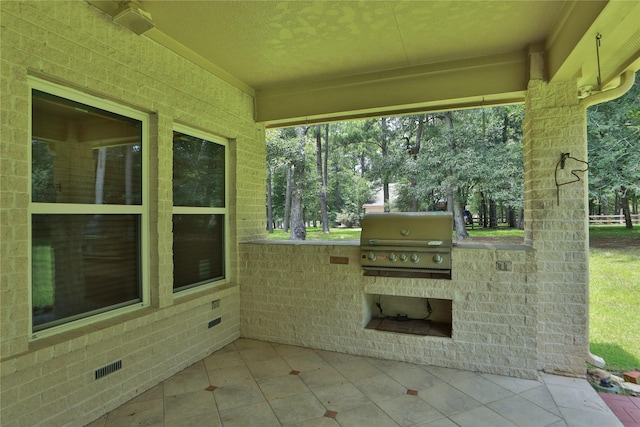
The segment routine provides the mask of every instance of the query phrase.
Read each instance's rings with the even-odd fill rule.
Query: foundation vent
[[[118,360],[118,361],[112,363],[96,370],[95,373],[95,378],[96,380],[112,373],[121,369],[122,367],[122,360]]]

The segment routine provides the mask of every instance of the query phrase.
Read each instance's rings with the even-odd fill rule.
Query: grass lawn
[[[630,231],[621,226],[597,226],[590,229],[591,250],[590,255],[590,340],[592,353],[604,358],[607,363],[606,369],[612,371],[625,371],[640,367],[640,227],[636,226]]]
[[[590,226],[590,332],[591,352],[604,358],[607,363],[606,369],[613,371],[625,371],[640,367],[640,226],[636,225],[631,231],[622,226]],[[476,228],[468,231],[475,242],[500,243],[523,243],[524,235],[522,230],[500,228],[496,230]],[[323,234],[320,228],[307,228],[307,240],[359,240],[360,229],[331,229],[330,234]],[[276,229],[273,234],[267,234],[268,239],[288,239],[288,234]]]
[[[52,267],[53,259],[51,247],[47,245],[34,245],[32,255],[34,265],[43,266],[47,266],[50,268],[43,268],[34,273],[32,280],[33,281],[32,300],[33,307],[41,307],[54,305],[54,293],[52,283]]]

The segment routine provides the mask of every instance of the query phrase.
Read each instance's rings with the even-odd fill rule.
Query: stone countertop
[[[358,247],[361,245],[358,240],[333,241],[331,240],[321,241],[311,240],[313,241],[301,240],[279,240],[261,239],[258,240],[242,242],[239,244],[254,244],[277,245],[323,246],[347,246]],[[475,242],[472,241],[468,242],[453,242],[453,250],[465,249],[505,250],[510,251],[534,251],[533,247],[523,244],[504,244]]]

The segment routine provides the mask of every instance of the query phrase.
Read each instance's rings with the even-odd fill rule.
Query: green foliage
[[[53,157],[49,151],[47,143],[42,141],[32,140],[32,197],[33,201],[51,202],[55,201],[55,197]]]
[[[360,226],[360,222],[363,217],[356,212],[344,210],[337,214],[336,215],[335,222],[349,228]]]
[[[408,203],[414,197],[420,200],[420,210],[433,209],[437,200],[446,200],[446,190],[448,186],[454,188],[459,201],[463,206],[468,205],[475,195],[481,191],[498,203],[514,207],[521,207],[523,203],[523,183],[522,134],[521,125],[523,114],[523,106],[510,106],[458,111],[452,112],[453,128],[448,128],[442,115],[429,115],[419,152],[415,155],[405,155],[401,175],[405,184],[400,193],[400,210],[410,210]],[[407,135],[415,135],[418,121],[414,120],[401,122],[401,127]]]
[[[225,167],[224,146],[215,143],[176,132],[174,136],[173,153],[173,202],[175,206],[222,207],[225,203]]]
[[[603,206],[603,213],[607,212],[607,206],[614,206],[616,195],[622,191],[628,191],[630,200],[636,200],[640,194],[640,88],[639,73],[636,77],[636,82],[627,94],[617,99],[590,107],[587,112],[588,124],[587,128],[589,153],[589,189],[590,199]]]

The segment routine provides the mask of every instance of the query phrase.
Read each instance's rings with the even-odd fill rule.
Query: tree
[[[587,112],[588,127],[587,125],[589,160],[589,191],[592,210],[597,206],[601,213],[608,214],[609,206],[613,204],[622,210],[627,228],[632,228],[630,203],[633,202],[637,213],[637,200],[640,193],[640,83],[637,78],[640,73],[636,76],[636,82],[627,94],[617,99],[590,107]]]
[[[322,126],[317,124],[316,131],[316,167],[318,178],[318,191],[320,203],[322,230],[323,228],[323,233],[329,233],[329,224],[327,210],[327,177],[329,137],[329,125],[325,123],[325,146],[324,161],[323,161],[322,138]]]
[[[356,225],[363,214],[363,204],[371,201],[372,189],[382,187],[387,211],[390,207],[389,184],[396,183],[400,193],[393,208],[402,211],[438,210],[447,205],[457,218],[458,238],[465,238],[466,229],[463,212],[486,201],[487,211],[486,219],[496,225],[499,217],[506,218],[513,225],[518,223],[518,210],[521,218],[523,189],[521,120],[523,115],[522,106],[508,106],[443,113],[393,117],[336,123],[313,127],[315,140],[300,135],[301,127],[268,131],[267,143],[272,185],[273,217],[284,218],[284,227],[288,226],[285,189],[289,188],[293,198],[296,182],[301,180],[302,222],[314,223],[320,219],[323,224],[330,222],[322,218],[322,194],[325,198],[328,220],[341,224]],[[322,139],[329,140],[331,134],[331,151],[326,143],[322,148]],[[291,171],[291,185],[286,184],[287,169]],[[304,172],[302,177],[296,176],[296,170]],[[273,140],[278,149],[269,148]]]

